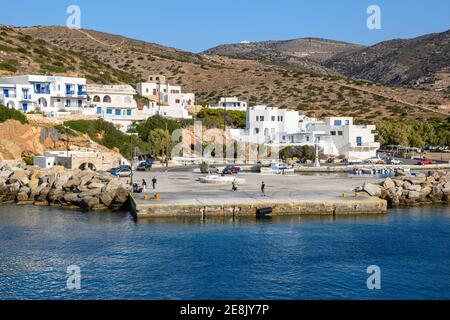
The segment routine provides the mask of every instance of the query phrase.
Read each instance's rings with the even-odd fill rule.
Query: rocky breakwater
[[[72,209],[95,210],[100,210],[109,209],[118,210],[124,208],[127,204],[130,191],[128,186],[117,178],[105,173],[97,173],[92,171],[68,170],[62,167],[55,167],[49,170],[45,170],[35,167],[22,165],[0,164],[0,203],[10,203],[59,206]]]
[[[378,184],[366,183],[361,187],[358,188],[354,191],[361,192],[365,192],[372,196],[387,200],[389,206],[393,207],[402,206],[410,206],[435,203],[450,203],[450,172],[441,171],[437,171],[427,175],[420,173],[414,175],[406,174],[402,172],[398,172],[395,177],[388,178]]]

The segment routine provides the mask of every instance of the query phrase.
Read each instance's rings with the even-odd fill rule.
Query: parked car
[[[208,165],[208,169],[207,169],[209,174],[215,174],[219,173],[219,169],[214,165]]]
[[[120,170],[125,169],[131,170],[131,166],[129,165],[121,165],[121,166],[109,169],[108,171],[107,169],[107,172],[112,173],[112,172]]]
[[[388,162],[388,164],[397,165],[399,165],[403,163],[402,161],[395,159],[390,159]]]
[[[241,168],[239,167],[234,166],[230,165],[227,165],[223,170],[222,174],[236,174],[240,172]]]
[[[150,171],[152,167],[152,164],[146,161],[141,161],[143,162],[140,162],[136,170],[139,171]]]
[[[132,172],[131,168],[120,168],[117,170],[113,170],[111,173],[112,175],[120,177],[130,177],[132,173]]]
[[[415,164],[417,165],[428,165],[433,164],[433,161],[429,159],[424,159],[420,160],[420,161]]]
[[[383,164],[385,163],[384,160],[383,160],[378,157],[371,157],[373,158],[366,159],[365,162],[371,164]]]

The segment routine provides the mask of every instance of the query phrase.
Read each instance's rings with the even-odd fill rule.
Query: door
[[[22,106],[24,111],[28,111],[28,103],[23,103]]]

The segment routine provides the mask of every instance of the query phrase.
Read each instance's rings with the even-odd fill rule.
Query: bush
[[[1,63],[0,64],[0,70],[4,70],[12,72],[17,72],[17,67],[20,65],[18,61],[14,59],[10,59],[5,61]]]
[[[202,108],[196,117],[204,121],[204,125],[208,127],[223,127],[224,123],[224,109],[214,109]],[[225,121],[227,126],[238,128],[246,128],[246,112],[244,111],[227,110],[225,114]]]
[[[144,141],[149,141],[150,132],[156,129],[161,129],[168,130],[171,135],[177,128],[178,130],[181,126],[177,121],[169,119],[157,115],[147,119],[145,122],[139,123],[136,127],[134,131],[138,134],[140,139]]]
[[[17,110],[7,108],[4,106],[0,104],[0,122],[3,122],[8,120],[11,119],[17,120],[24,124],[28,123],[28,121],[25,115],[21,112]]]

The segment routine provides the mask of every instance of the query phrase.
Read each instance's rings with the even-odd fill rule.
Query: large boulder
[[[27,185],[29,182],[29,175],[30,173],[26,170],[22,169],[18,169],[20,170],[16,170],[10,177],[9,175],[9,180],[13,182],[18,182],[22,185]]]
[[[395,187],[396,184],[394,182],[391,178],[387,178],[383,183],[383,187],[386,189],[390,189]]]
[[[375,184],[369,183],[365,183],[363,187],[363,190],[369,194],[371,196],[376,197],[380,197],[382,193],[382,191],[381,187]]]

